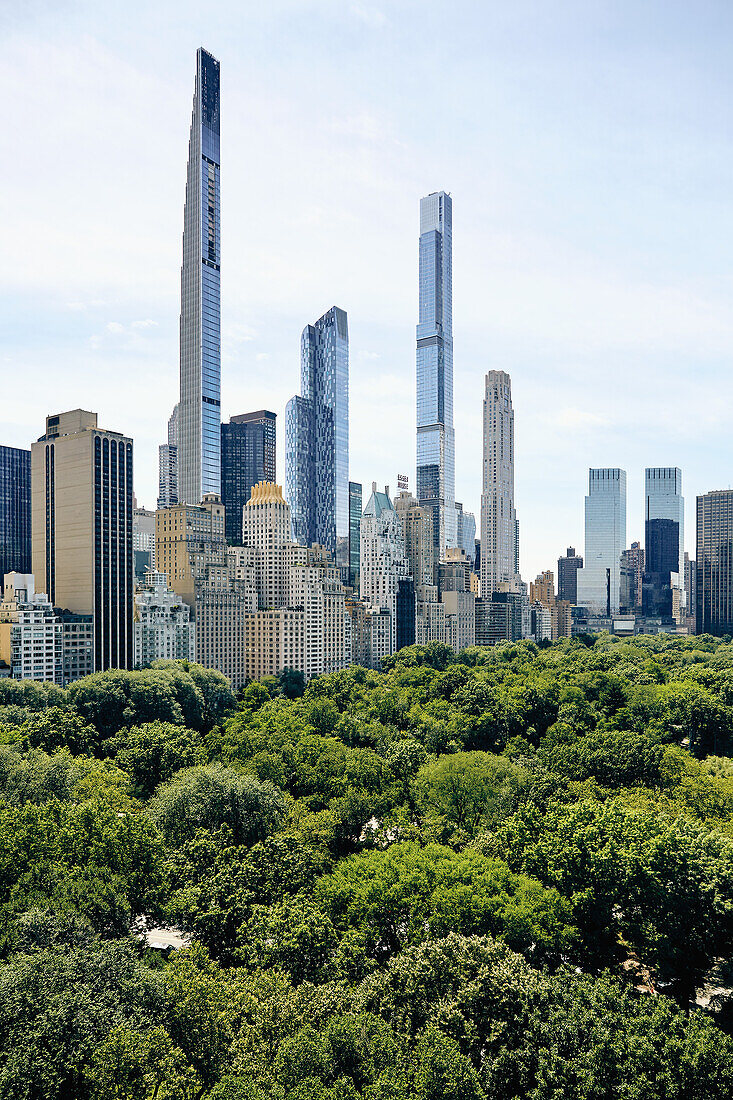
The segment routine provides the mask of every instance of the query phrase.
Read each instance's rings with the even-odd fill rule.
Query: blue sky
[[[153,507],[157,486],[157,448],[177,393],[180,256],[187,145],[197,45],[206,45],[222,63],[222,415],[266,406],[283,418],[285,402],[299,387],[299,331],[335,303],[348,311],[351,343],[351,477],[395,485],[398,471],[414,476],[414,346],[419,196],[436,189],[450,190],[454,209],[454,314],[457,498],[479,515],[483,375],[500,368],[512,375],[516,426],[516,489],[523,576],[529,581],[571,543],[581,548],[588,465],[622,465],[629,479],[628,539],[643,538],[643,470],[646,465],[681,465],[687,504],[687,548],[694,552],[694,494],[731,484],[733,148],[731,144],[733,8],[729,3],[632,2],[371,2],[85,3],[1,1],[5,61],[1,73],[7,151],[0,185],[2,240],[0,442],[26,447],[42,432],[45,414],[81,405],[99,411],[101,424],[135,437],[137,498]]]

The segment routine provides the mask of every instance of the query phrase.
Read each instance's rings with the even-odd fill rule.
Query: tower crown
[[[246,506],[250,507],[254,505],[266,503],[285,503],[282,492],[281,486],[269,482],[261,481],[254,485],[252,489],[250,498]]]

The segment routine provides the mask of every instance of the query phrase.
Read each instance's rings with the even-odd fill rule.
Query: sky
[[[452,194],[456,497],[479,518],[482,462],[481,415],[485,372],[498,368],[511,374],[515,414],[516,492],[524,580],[555,564],[568,545],[583,548],[583,505],[589,466],[622,466],[628,474],[627,541],[642,539],[644,466],[682,466],[686,506],[686,545],[693,555],[695,494],[732,485],[733,325],[731,255],[733,220],[733,4],[708,0],[581,0],[453,0],[281,0],[224,2],[0,0],[6,168],[0,175],[0,443],[26,447],[43,432],[45,415],[81,406],[98,412],[100,426],[133,436],[138,502],[155,507],[158,447],[177,396],[181,244],[187,151],[197,47],[203,45],[221,61],[222,315],[222,417],[265,407],[278,413],[278,478],[284,480],[284,408],[299,386],[299,333],[335,304],[349,313],[351,479],[395,488],[397,474],[415,471],[415,337],[420,196],[442,188]]]

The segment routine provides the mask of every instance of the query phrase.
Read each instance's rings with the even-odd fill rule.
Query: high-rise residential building
[[[538,604],[547,609],[550,617],[550,633],[546,636],[554,641],[564,637],[570,637],[572,625],[571,604],[567,601],[559,599],[555,593],[554,573],[548,569],[537,576],[534,582],[530,583],[529,597],[531,609]],[[532,632],[538,642],[545,636],[541,627],[542,638],[537,637],[537,630],[533,627]],[[535,624],[544,620],[535,616]]]
[[[0,605],[0,661],[10,667],[10,676],[15,679],[29,679],[62,685],[62,627],[46,594],[36,593],[33,575],[11,571],[4,578],[4,597]]]
[[[382,659],[391,654],[392,620],[388,608],[377,608],[368,606],[363,600],[355,597],[347,597],[346,602],[347,621],[350,633],[351,653],[351,663],[367,668],[380,669]]]
[[[167,442],[159,447],[159,489],[157,503],[158,508],[170,507],[178,503],[178,424],[179,404],[176,404],[168,421]]]
[[[589,492],[585,499],[585,544],[584,565],[577,573],[577,605],[585,608],[597,615],[612,615],[619,611],[620,603],[620,570],[621,554],[626,544],[626,472],[617,468],[590,468],[589,473]]]
[[[333,307],[313,325],[306,326],[301,337],[301,394],[288,401],[286,412],[286,490],[292,514],[293,536],[296,542],[306,546],[316,543],[329,549],[345,582],[349,578],[349,358],[347,314],[341,308]]]
[[[180,394],[177,437],[178,453],[178,497],[180,502],[195,505],[208,493],[220,493],[221,347],[220,318],[220,63],[202,47],[197,52],[197,64],[189,149],[184,217],[180,328]]]
[[[221,473],[222,501],[225,507],[227,542],[237,545],[242,543],[242,510],[249,500],[253,486],[259,482],[275,483],[276,479],[276,413],[265,410],[230,417],[229,424],[221,424]]]
[[[4,577],[4,597],[0,604],[0,666],[6,665],[12,678],[45,681],[64,686],[94,671],[93,628],[91,616],[76,615],[53,607],[46,594],[35,592],[35,576],[12,571]]]
[[[134,638],[134,663],[136,667],[145,667],[160,659],[181,660],[186,659],[191,661],[195,660],[195,625],[191,618],[191,608],[178,597],[169,587],[166,575],[150,569],[145,575],[142,588],[135,593]]]
[[[682,471],[678,468],[647,468],[645,472],[645,569],[643,587],[643,611],[645,616],[673,619],[674,588],[682,589],[684,582],[684,501],[682,495]]]
[[[362,484],[350,481],[349,486],[349,572],[348,583],[355,593],[359,593],[360,545],[360,530],[362,510]]]
[[[621,556],[620,583],[620,610],[630,614],[640,613],[642,609],[643,579],[645,572],[645,552],[638,541],[631,543],[630,548],[623,550]]]
[[[473,566],[475,560],[476,548],[476,520],[473,513],[464,511],[462,503],[456,503],[457,527],[457,545],[467,556]]]
[[[133,499],[133,567],[136,580],[142,579],[146,572],[155,569],[155,512],[138,507]]]
[[[406,553],[402,523],[390,500],[388,488],[379,493],[374,482],[371,495],[362,515],[361,528],[360,589],[361,597],[369,606],[388,609],[391,616],[391,652],[395,652],[398,647],[415,641],[415,596],[409,561]],[[409,641],[409,610],[412,606],[412,637]],[[409,580],[409,585],[401,584]]]
[[[394,502],[394,508],[401,521],[405,553],[409,562],[410,573],[413,579],[418,600],[437,600],[437,559],[434,538],[434,508],[421,506],[409,491],[403,490],[396,495]],[[434,593],[427,593],[427,589],[435,589]]]
[[[583,566],[583,560],[582,556],[577,555],[574,547],[568,547],[565,557],[558,558],[558,599],[569,602],[574,607],[577,603],[577,570]]]
[[[430,509],[433,515],[433,533],[437,559],[449,547],[457,546],[457,517],[455,503],[455,439],[453,419],[452,255],[452,201],[450,195],[441,191],[422,198],[420,204],[419,273],[419,321],[417,327],[416,375],[417,381],[417,497],[420,505]]]
[[[31,569],[31,451],[0,445],[0,594],[3,589],[4,574],[14,571],[27,575]]]
[[[514,502],[514,417],[512,403],[510,375],[502,371],[491,371],[486,374],[483,410],[483,472],[481,510],[481,556],[480,561],[482,598],[490,600],[501,584],[519,585],[518,554],[518,526]]]
[[[133,654],[133,446],[131,438],[98,428],[97,414],[78,409],[46,418],[46,432],[31,448],[32,528],[32,562],[36,583],[44,589],[52,604],[79,615],[92,615],[94,628],[94,670],[131,667]]]
[[[696,633],[696,601],[697,595],[696,572],[696,561],[690,558],[688,553],[684,552],[684,589],[686,596],[686,623],[689,633]]]
[[[719,490],[697,496],[696,607],[696,634],[707,633],[717,635],[733,634],[733,490]]]
[[[159,572],[166,575],[171,589],[192,611],[195,624],[195,644],[196,660],[205,667],[219,669],[238,689],[248,677],[245,658],[245,617],[257,608],[257,598],[242,575],[241,565],[236,554],[229,554],[225,538],[225,510],[218,494],[206,494],[199,506],[182,504],[156,512],[156,563]]]
[[[517,641],[530,634],[531,623],[527,596],[519,591],[511,591],[508,584],[504,583],[504,588],[494,593],[491,599],[477,599],[475,606],[475,637],[477,645],[494,645],[503,641]]]
[[[552,621],[552,617],[549,608],[539,601],[534,601],[530,603],[530,634],[537,643],[553,640]]]
[[[291,515],[280,486],[262,483],[254,487],[252,495],[244,510],[243,535],[245,543],[255,551],[258,610],[245,620],[247,674],[250,679],[270,675],[289,667],[302,671],[306,679],[345,668],[351,661],[351,630],[346,608],[346,589],[327,549],[317,545],[306,547],[290,542]]]

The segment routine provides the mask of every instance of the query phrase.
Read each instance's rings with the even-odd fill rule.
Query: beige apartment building
[[[94,670],[133,667],[133,440],[119,433],[98,429],[97,414],[79,409],[47,417],[45,433],[31,448],[32,560],[35,583],[45,591],[51,604],[82,616],[92,615],[94,631]]]

